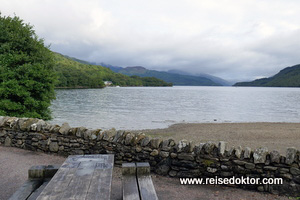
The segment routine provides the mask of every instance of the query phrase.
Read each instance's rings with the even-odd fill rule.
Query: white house
[[[109,86],[113,84],[112,83],[111,81],[104,81],[105,86]]]

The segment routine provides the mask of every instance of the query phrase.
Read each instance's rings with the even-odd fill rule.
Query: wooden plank
[[[150,175],[148,176],[139,176],[138,179],[139,188],[140,192],[141,200],[158,200],[158,199],[153,183]]]
[[[122,183],[123,185],[123,200],[140,200],[139,189],[138,190],[137,180],[135,176],[132,176],[126,175],[124,176],[123,177]]]
[[[136,164],[134,163],[122,163],[122,175],[131,175],[136,176]]]
[[[123,163],[122,166],[122,176],[123,194],[123,200],[140,200],[139,190],[138,187],[136,175],[136,167],[135,163]]]
[[[10,200],[26,200],[32,193],[33,192],[44,182],[41,180],[27,180],[9,199]]]
[[[49,182],[50,181],[44,181],[46,182],[42,182],[44,183],[32,193],[27,200],[36,200],[37,198],[41,193],[47,185]]]
[[[150,173],[150,167],[149,163],[136,163],[137,171],[137,178],[140,194],[140,196],[141,200],[158,200],[158,198],[152,181]]]
[[[90,185],[88,193],[86,197],[87,200],[101,199],[102,200],[109,200],[111,197],[111,189],[112,179],[113,167],[114,159],[113,155],[109,155],[109,157],[106,157],[105,163],[97,163],[96,165]]]
[[[96,162],[90,161],[81,162],[67,188],[67,189],[61,199],[71,200],[80,199],[85,199],[88,192],[88,191],[93,174],[96,166]]]
[[[137,172],[137,176],[146,175],[150,175],[150,166],[148,162],[137,162],[136,164]]]
[[[56,200],[61,199],[61,197],[67,188],[74,175],[75,171],[76,171],[79,164],[80,163],[67,163],[67,161],[65,161],[61,167],[59,169],[55,175],[51,180],[37,199],[38,200]]]

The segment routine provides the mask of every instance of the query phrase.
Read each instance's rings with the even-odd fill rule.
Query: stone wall
[[[196,145],[189,141],[183,140],[176,143],[173,139],[163,140],[159,138],[151,138],[143,134],[136,134],[125,131],[119,131],[111,130],[107,131],[95,130],[90,130],[83,127],[71,128],[66,122],[61,126],[50,124],[42,120],[30,118],[0,117],[0,145],[10,146],[37,151],[51,153],[65,156],[73,154],[100,154],[111,153],[115,154],[115,164],[120,164],[123,162],[143,161],[149,162],[153,171],[158,174],[173,177],[198,177],[203,178],[210,177],[229,178],[233,177],[268,178],[283,178],[284,183],[281,185],[235,185],[244,188],[296,197],[300,195],[300,186],[299,151],[294,148],[288,148],[285,156],[280,155],[277,151],[270,152],[264,147],[253,150],[247,147],[228,148],[227,143],[222,141],[217,144],[209,142]]]

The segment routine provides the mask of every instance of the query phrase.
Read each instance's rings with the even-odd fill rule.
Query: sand
[[[217,143],[220,141],[226,141],[231,146],[236,146],[249,147],[253,149],[260,147],[268,147],[269,151],[275,150],[279,151],[283,155],[285,155],[287,147],[294,147],[300,150],[300,123],[188,123],[186,124],[175,124],[165,129],[155,129],[139,130],[134,132],[143,132],[154,137],[161,137],[165,139],[169,138],[173,138],[177,141],[184,139],[192,141],[196,143],[211,141]]]

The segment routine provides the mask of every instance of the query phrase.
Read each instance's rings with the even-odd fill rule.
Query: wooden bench
[[[123,178],[122,182],[123,188],[123,200],[158,200],[158,198],[151,178],[150,173],[150,167],[149,163],[123,163],[122,166],[122,174]]]
[[[32,166],[28,171],[28,180],[8,199],[11,200],[36,200],[39,195],[48,183],[49,181],[54,175],[57,171],[59,169],[60,165],[46,165],[48,166],[42,165],[38,165],[40,166]]]
[[[56,173],[37,198],[39,200],[49,200],[47,199],[56,200],[69,199],[92,200],[99,199],[108,200],[110,199],[111,191],[112,173],[113,169],[114,157],[113,155],[100,155],[81,155],[69,156]]]

